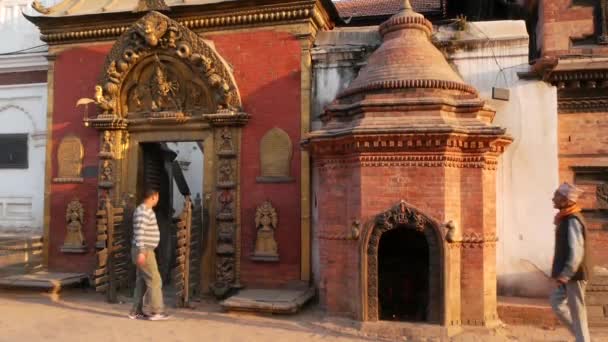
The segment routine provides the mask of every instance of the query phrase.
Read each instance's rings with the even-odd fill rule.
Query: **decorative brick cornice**
[[[488,170],[497,170],[498,161],[496,157],[483,155],[465,156],[440,154],[428,155],[407,154],[405,155],[388,155],[366,156],[351,156],[343,158],[328,158],[316,159],[314,162],[315,166],[322,170],[327,169],[350,168],[354,166],[367,167],[435,167],[458,168],[476,168]]]
[[[562,72],[556,72],[551,74],[548,80],[559,89],[574,89],[587,88],[591,89],[600,88],[608,88],[608,70],[574,70],[576,71]]]
[[[478,94],[475,88],[466,84],[452,81],[443,80],[421,79],[416,79],[414,80],[396,80],[373,82],[361,87],[348,89],[340,94],[338,98],[342,98],[364,92],[379,90],[383,90],[406,89],[410,88],[419,89],[425,88],[436,89],[453,90],[462,91],[474,95]]]
[[[385,135],[349,136],[333,139],[328,139],[309,142],[308,146],[314,156],[334,158],[354,154],[379,153],[393,153],[389,155],[376,155],[380,158],[403,158],[397,153],[424,153],[428,155],[410,155],[415,158],[433,158],[448,153],[492,154],[497,155],[502,154],[511,140],[504,137],[493,135],[475,135],[469,136],[465,134],[434,134],[429,132],[419,133],[421,134]]]
[[[459,239],[455,241],[450,242],[450,247],[457,248],[481,248],[485,246],[489,246],[490,247],[495,246],[499,239],[497,235],[493,233],[485,234],[481,234],[474,232],[467,232]]]
[[[581,113],[600,112],[604,112],[608,111],[608,95],[607,97],[591,98],[562,98],[558,99],[558,111],[561,115],[561,113]]]
[[[241,10],[237,9],[228,10],[221,14],[203,14],[195,16],[176,18],[177,22],[194,31],[204,30],[204,31],[256,26],[265,26],[286,23],[299,22],[303,20],[311,20],[317,27],[328,28],[328,22],[313,1],[309,1],[302,4],[277,6]],[[49,19],[60,20],[66,20],[62,18],[41,18],[49,23],[40,24],[41,33],[41,40],[51,44],[66,43],[80,41],[114,39],[130,28],[130,24],[98,25],[90,28],[83,25],[74,29],[57,28],[57,25],[52,25]],[[39,19],[34,17],[27,18],[36,23]]]

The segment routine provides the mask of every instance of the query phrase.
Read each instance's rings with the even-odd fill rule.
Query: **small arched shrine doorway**
[[[365,320],[373,321],[382,320],[419,321],[443,324],[447,315],[445,297],[446,281],[446,253],[442,231],[439,224],[434,220],[404,201],[400,201],[396,206],[376,216],[373,226],[366,232],[362,247],[366,254],[362,259],[364,272],[363,277],[364,294],[363,303],[363,316]]]
[[[417,321],[426,321],[428,312],[429,288],[429,250],[426,238],[423,233],[404,225],[383,234],[380,239],[378,251],[378,275],[379,289],[378,298],[380,311],[378,316],[382,320]]]

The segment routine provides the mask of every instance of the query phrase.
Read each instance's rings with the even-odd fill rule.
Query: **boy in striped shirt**
[[[158,204],[159,198],[159,192],[154,189],[148,189],[145,192],[143,201],[134,212],[133,221],[132,259],[137,268],[133,307],[128,318],[135,319],[162,320],[168,319],[168,315],[164,313],[164,309],[162,289],[162,281],[158,269],[155,252],[154,251],[158,245],[160,238],[160,233],[155,214],[153,208]],[[151,313],[148,315],[144,314],[143,309],[144,300],[150,308]]]

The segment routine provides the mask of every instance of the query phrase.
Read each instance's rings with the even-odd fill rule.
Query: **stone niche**
[[[275,127],[266,133],[261,140],[260,145],[260,171],[261,175],[255,180],[260,183],[278,183],[291,182],[295,179],[291,175],[291,165],[293,154],[293,148],[291,140],[289,136],[284,130]]]
[[[66,135],[61,141],[57,150],[58,170],[57,177],[52,180],[56,183],[82,183],[83,179],[81,175],[84,155],[84,149],[81,140],[77,136],[71,135]]]

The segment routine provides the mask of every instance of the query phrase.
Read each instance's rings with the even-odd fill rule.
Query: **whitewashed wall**
[[[448,60],[454,65],[466,82],[476,87],[482,96],[496,111],[495,124],[505,128],[514,140],[501,159],[497,176],[497,221],[499,240],[497,247],[497,273],[499,294],[538,297],[545,297],[554,287],[548,276],[553,254],[553,217],[555,212],[551,202],[552,194],[558,184],[557,107],[557,94],[555,88],[539,80],[528,81],[519,79],[516,73],[528,70],[528,37],[524,21],[470,22],[465,32],[461,32],[457,44],[467,44],[467,49],[457,49],[448,56]],[[508,101],[492,99],[492,86],[510,89],[510,97]],[[441,39],[449,39],[450,35],[445,28],[436,36]]]
[[[0,85],[0,134],[28,133],[28,169],[0,169],[0,233],[42,233],[46,144],[46,130],[47,84]],[[23,17],[22,13],[33,13],[30,0],[0,0],[0,73],[14,73],[47,70],[49,66],[45,56],[48,48],[39,38],[39,30]],[[43,4],[52,5],[60,0],[45,0]]]
[[[195,142],[179,142],[175,143],[168,143],[167,146],[178,154],[176,159],[182,167],[182,170],[191,191],[193,201],[199,193],[202,199],[203,193],[204,161],[204,156],[197,143]],[[174,183],[173,194],[173,204],[176,215],[180,213],[183,208],[184,199],[176,185]]]
[[[0,169],[0,232],[27,232],[37,233],[42,231],[43,204],[45,171],[46,137],[46,107],[47,89],[46,84],[36,84],[0,86],[0,134],[7,134],[24,133],[28,134],[28,169]]]

